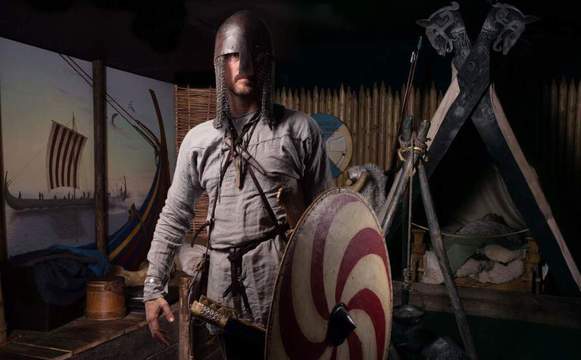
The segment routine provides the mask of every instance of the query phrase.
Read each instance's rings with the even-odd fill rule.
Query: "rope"
[[[34,154],[28,162],[19,169],[14,174],[10,174],[12,175],[12,177],[11,181],[13,181],[20,177],[24,171],[25,170],[31,165],[31,163],[37,159],[38,154],[42,152],[44,148],[43,147],[39,147],[39,148]]]
[[[508,237],[523,234],[528,232],[531,230],[527,228],[519,230],[503,234],[491,235],[480,235],[466,234],[466,235],[450,233],[442,232],[440,233],[444,236],[454,238],[478,239],[493,239],[497,238]],[[413,226],[422,230],[429,232],[430,228],[414,223],[412,223]]]
[[[425,145],[423,146],[414,146],[400,147],[397,152],[398,156],[402,162],[405,161],[404,154],[407,152],[413,152],[417,155],[422,156],[425,152],[426,148]]]
[[[159,144],[155,135],[140,121],[134,117],[126,110],[112,97],[106,92],[106,102],[124,119],[137,131],[158,151]],[[93,79],[87,72],[70,57],[59,54],[59,55],[71,68],[75,72],[91,87],[93,86]]]

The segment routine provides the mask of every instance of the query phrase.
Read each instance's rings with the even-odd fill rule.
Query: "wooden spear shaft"
[[[456,286],[452,277],[452,273],[444,247],[440,228],[431,194],[423,160],[417,161],[420,157],[414,154],[416,148],[424,148],[430,121],[423,120],[416,135],[411,130],[411,118],[407,118],[402,131],[401,145],[411,147],[405,154],[405,160],[397,175],[388,195],[387,205],[380,214],[383,229],[386,234],[392,225],[398,205],[401,201],[410,179],[413,175],[413,170],[417,165],[421,193],[425,211],[430,230],[430,238],[438,259],[439,265],[444,277],[444,281],[447,288],[459,331],[468,356],[474,360],[478,359],[472,337]]]
[[[395,218],[397,207],[400,203],[407,187],[409,180],[413,173],[418,157],[414,155],[414,150],[410,150],[405,153],[405,158],[404,163],[396,175],[388,196],[385,207],[381,210],[379,216],[384,234],[387,234]],[[402,130],[402,147],[409,146],[413,144],[425,144],[427,134],[429,127],[429,122],[424,120],[421,124],[417,134],[413,134],[411,130],[412,122],[412,118],[408,117],[405,121]]]
[[[463,307],[456,286],[452,277],[452,273],[444,246],[441,232],[430,190],[428,180],[423,162],[421,161],[417,165],[421,194],[430,231],[430,237],[432,245],[437,257],[440,268],[444,278],[445,285],[448,291],[459,331],[466,351],[471,359],[475,360],[478,359],[471,333]]]

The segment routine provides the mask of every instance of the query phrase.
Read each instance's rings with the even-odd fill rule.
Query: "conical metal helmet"
[[[270,31],[263,21],[250,11],[245,10],[237,12],[225,20],[219,28],[216,35],[214,51],[214,63],[216,78],[216,90],[217,94],[215,128],[221,128],[227,115],[229,117],[227,90],[224,80],[224,56],[233,53],[239,53],[240,65],[239,71],[241,75],[254,76],[256,80],[262,118],[266,118],[272,126],[272,97],[274,61]]]

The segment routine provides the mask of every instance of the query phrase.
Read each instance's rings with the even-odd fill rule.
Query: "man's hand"
[[[164,331],[163,332],[160,328],[158,317],[163,313],[167,321],[172,322],[175,320],[173,314],[169,305],[166,300],[162,297],[147,301],[145,303],[146,318],[152,337],[158,341],[166,345],[169,345],[169,341]]]

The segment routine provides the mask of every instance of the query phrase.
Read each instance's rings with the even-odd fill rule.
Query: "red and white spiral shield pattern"
[[[298,224],[284,255],[276,284],[267,332],[266,359],[384,359],[388,350],[391,326],[392,300],[392,289],[389,259],[383,236],[375,215],[363,198],[354,192],[344,189],[333,189],[320,196],[307,210]],[[327,344],[325,340],[330,312],[337,303],[345,303],[357,327],[340,346],[334,347]]]

